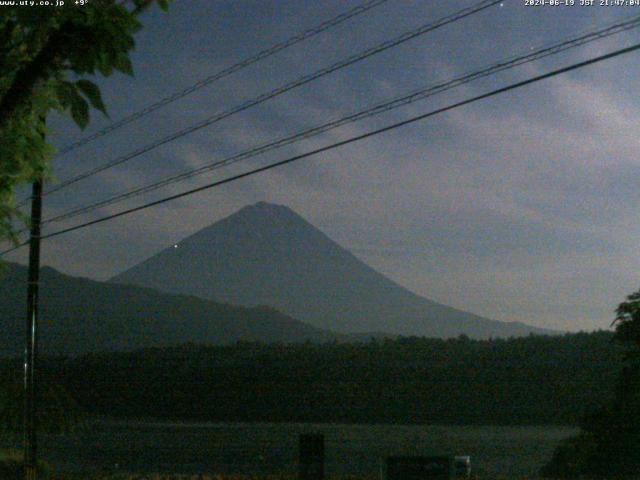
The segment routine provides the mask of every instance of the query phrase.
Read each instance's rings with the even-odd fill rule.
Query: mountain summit
[[[465,334],[473,338],[504,337],[550,332],[523,324],[494,321],[440,304],[414,294],[368,266],[289,208],[264,202],[246,207],[183,240],[111,279],[115,282],[149,287],[166,292],[184,294],[246,306],[267,305],[317,327],[346,333],[371,332],[438,337],[450,337]]]

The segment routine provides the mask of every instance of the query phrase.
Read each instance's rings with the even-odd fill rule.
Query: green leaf
[[[117,62],[115,62],[114,67],[118,70],[128,75],[133,75],[133,69],[132,64],[127,54],[122,54],[117,57]]]
[[[88,80],[82,80],[76,81],[76,84],[80,90],[85,96],[89,101],[94,108],[100,111],[107,116],[106,108],[104,104],[102,99],[100,90],[97,85],[92,82]]]
[[[80,87],[77,83],[73,83],[66,81],[59,81],[55,86],[55,90],[58,101],[64,110],[69,109],[72,117],[78,126],[83,129],[87,126],[89,119],[89,107],[87,102],[79,93]],[[96,89],[98,88],[90,82],[86,81],[83,87],[91,89],[87,84],[91,84]]]
[[[160,8],[164,11],[167,11],[169,7],[170,0],[158,0],[158,4]]]
[[[97,58],[97,67],[101,74],[107,77],[111,75],[113,71],[113,66],[111,61],[105,51],[103,51],[98,53]]]
[[[82,129],[86,128],[88,124],[89,120],[89,106],[87,102],[78,94],[73,100],[71,107],[71,113],[72,117],[77,125]]]
[[[74,98],[77,93],[74,86],[68,82],[64,81],[60,81],[55,87],[56,95],[60,104],[64,109],[71,108],[72,103]]]

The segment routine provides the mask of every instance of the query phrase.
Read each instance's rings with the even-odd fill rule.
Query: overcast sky
[[[106,279],[250,203],[262,200],[289,206],[368,264],[421,296],[494,319],[568,330],[607,328],[616,305],[639,286],[638,223],[640,128],[638,81],[640,54],[633,53],[479,102],[312,158],[138,213],[53,239],[43,245],[43,262],[71,275]],[[508,1],[339,71],[45,198],[46,217],[215,160],[270,140],[351,113],[384,100],[638,13],[640,7],[528,7],[523,0]],[[346,0],[176,0],[167,15],[155,10],[144,15],[133,58],[135,78],[118,75],[99,81],[112,120],[116,120],[294,34],[330,18],[360,3]],[[391,0],[371,11],[203,89],[56,161],[55,174],[60,181],[401,33],[468,6],[476,1]],[[170,187],[45,229],[51,231],[170,194],[365,132],[531,76],[638,42],[640,31],[632,31],[485,79],[397,110]],[[52,140],[60,147],[109,123],[94,112],[91,126],[83,134],[68,120],[51,118]],[[7,258],[25,262],[24,251]]]

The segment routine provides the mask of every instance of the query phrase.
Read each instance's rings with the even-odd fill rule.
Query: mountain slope
[[[497,322],[430,301],[407,290],[365,264],[287,207],[262,202],[244,208],[232,215],[200,231],[113,278],[114,282],[147,286],[169,292],[187,294],[245,306],[268,305],[319,328],[342,332],[384,331],[395,334],[446,337],[456,336],[463,333],[474,338],[503,337],[551,332],[518,323]]]
[[[240,340],[274,342],[323,341],[335,339],[336,335],[311,327],[267,307],[246,308],[217,303],[190,296],[161,293],[148,288],[112,284],[64,275],[51,268],[45,267],[41,270],[39,343],[46,354],[75,354],[107,350],[118,350],[171,345],[186,342],[221,344]],[[27,268],[16,264],[8,264],[8,268],[0,274],[0,356],[17,355],[22,351],[24,340]]]

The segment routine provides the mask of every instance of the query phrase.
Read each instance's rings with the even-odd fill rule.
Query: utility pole
[[[36,480],[37,476],[36,397],[35,369],[37,356],[38,291],[39,279],[42,196],[42,180],[38,179],[32,184],[31,220],[29,250],[29,258],[27,304],[26,335],[26,341],[24,363],[24,460],[25,480]]]

